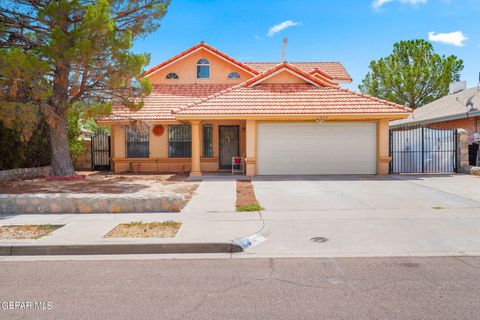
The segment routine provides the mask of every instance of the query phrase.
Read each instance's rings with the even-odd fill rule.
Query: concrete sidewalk
[[[124,214],[120,215],[104,214],[80,215],[23,215],[7,217],[0,217],[0,224],[66,224],[63,228],[56,231],[51,235],[35,240],[0,241],[0,245],[13,244],[102,244],[123,243],[130,244],[153,243],[221,243],[230,242],[254,234],[262,235],[267,240],[240,253],[221,257],[247,258],[258,257],[371,257],[394,256],[443,256],[480,255],[480,211],[476,207],[438,210],[432,209],[398,210],[400,209],[300,211],[234,213],[236,212],[161,214]],[[101,237],[117,224],[138,221],[150,222],[168,220],[182,221],[183,225],[174,239],[106,239]],[[325,237],[328,241],[320,243],[310,241],[315,237]],[[208,254],[203,257],[217,257]]]
[[[228,213],[207,213],[201,214],[195,213],[191,214],[187,213],[180,214],[176,213],[142,214],[64,214],[22,215],[0,216],[0,225],[37,224],[65,225],[47,236],[34,240],[0,240],[0,245],[18,245],[22,244],[41,245],[82,245],[128,243],[130,244],[151,243],[163,244],[170,243],[228,243],[235,239],[257,232],[263,225],[257,213],[238,214],[232,212]],[[103,236],[119,224],[133,222],[160,222],[170,220],[183,222],[175,238],[147,238],[143,239],[133,238],[103,238]]]

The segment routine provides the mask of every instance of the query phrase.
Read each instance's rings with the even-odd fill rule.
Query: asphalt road
[[[434,319],[480,319],[480,257],[439,257],[435,258],[370,258],[290,259],[146,260],[96,261],[0,262],[0,303],[5,307],[5,301],[38,301],[51,303],[52,310],[0,310],[0,319],[223,319]]]

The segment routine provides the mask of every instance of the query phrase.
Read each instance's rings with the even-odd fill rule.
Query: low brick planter
[[[67,213],[136,213],[159,212],[179,212],[182,208],[184,203],[184,199],[182,195],[174,193],[165,195],[151,194],[63,194],[56,193],[52,194],[0,194],[0,214],[26,214]]]

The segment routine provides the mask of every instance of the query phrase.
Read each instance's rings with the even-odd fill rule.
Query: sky
[[[480,70],[480,0],[318,0],[314,1],[250,0],[173,0],[160,28],[143,39],[137,40],[134,46],[134,52],[146,52],[151,54],[151,67],[202,41],[241,61],[281,61],[282,37],[288,37],[286,60],[291,62],[300,61],[340,61],[347,69],[353,79],[353,84],[345,86],[355,90],[367,72],[370,61],[389,55],[395,42],[419,38],[431,41],[436,51],[443,55],[455,55],[465,61],[461,79],[467,81],[467,87],[478,86]]]

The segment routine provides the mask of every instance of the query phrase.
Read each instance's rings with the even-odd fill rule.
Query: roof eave
[[[389,127],[393,128],[397,128],[426,124],[430,124],[439,122],[443,122],[456,120],[463,119],[480,116],[480,110],[464,113],[460,113],[444,116],[427,119],[421,120],[416,120],[403,122],[398,124],[394,124]]]

